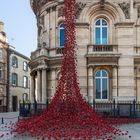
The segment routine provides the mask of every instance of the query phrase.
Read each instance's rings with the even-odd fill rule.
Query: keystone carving
[[[124,3],[120,3],[119,5],[123,12],[124,12],[126,19],[130,19],[130,3],[122,2]]]

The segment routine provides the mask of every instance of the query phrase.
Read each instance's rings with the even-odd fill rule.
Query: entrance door
[[[15,113],[17,110],[18,101],[17,96],[12,96],[12,108]]]

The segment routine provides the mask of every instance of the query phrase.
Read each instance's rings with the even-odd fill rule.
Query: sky
[[[36,19],[34,14],[30,6],[30,0],[1,0],[0,5],[0,21],[4,22],[4,30],[6,33],[8,38],[9,44],[15,47],[17,51],[28,57],[30,57],[32,51],[36,51],[35,50],[37,47],[37,32]]]

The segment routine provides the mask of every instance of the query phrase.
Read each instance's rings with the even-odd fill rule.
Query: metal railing
[[[108,45],[88,45],[88,52],[118,52],[118,45],[110,45],[106,44]]]
[[[134,99],[134,101],[126,102],[125,101],[121,102],[116,102],[115,100],[106,102],[96,102],[94,99],[93,102],[93,108],[94,108],[96,112],[98,112],[103,113],[101,114],[105,117],[127,117],[136,118],[140,118],[140,102],[136,102]]]
[[[111,101],[107,101],[105,102],[101,101],[101,102],[93,100],[93,103],[91,104],[89,103],[93,108],[97,112],[101,113],[103,116],[104,117],[123,117],[136,118],[140,118],[140,102],[136,102],[135,100],[130,102],[116,102],[115,100]],[[46,110],[48,106],[48,102],[46,102],[46,104],[37,103],[38,102],[34,103],[20,103],[20,107],[19,112],[20,116],[25,117],[29,117],[33,115],[39,115],[42,111]]]

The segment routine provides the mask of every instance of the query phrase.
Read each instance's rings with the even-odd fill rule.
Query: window
[[[12,66],[14,67],[18,67],[18,61],[16,56],[13,56],[12,59]]]
[[[0,48],[0,59],[2,59],[3,55],[3,50],[4,49]]]
[[[26,88],[28,87],[28,78],[29,77],[25,76],[23,78],[23,87]]]
[[[27,101],[28,99],[28,95],[29,94],[25,93],[23,95],[23,101]]]
[[[59,26],[59,44],[60,48],[64,47],[65,40],[65,36],[64,23],[61,23]]]
[[[16,73],[12,73],[12,84],[13,86],[17,86],[18,81],[17,80],[17,74]]]
[[[107,99],[108,89],[108,72],[104,70],[100,70],[96,72],[96,78],[95,76],[96,84],[96,99]]]
[[[4,78],[3,77],[3,70],[1,66],[0,68],[0,79]]]
[[[96,20],[95,25],[95,43],[98,44],[108,44],[108,24],[106,20],[101,18],[101,19]]]
[[[23,64],[23,69],[24,71],[28,71],[28,66],[27,62],[24,61]]]

